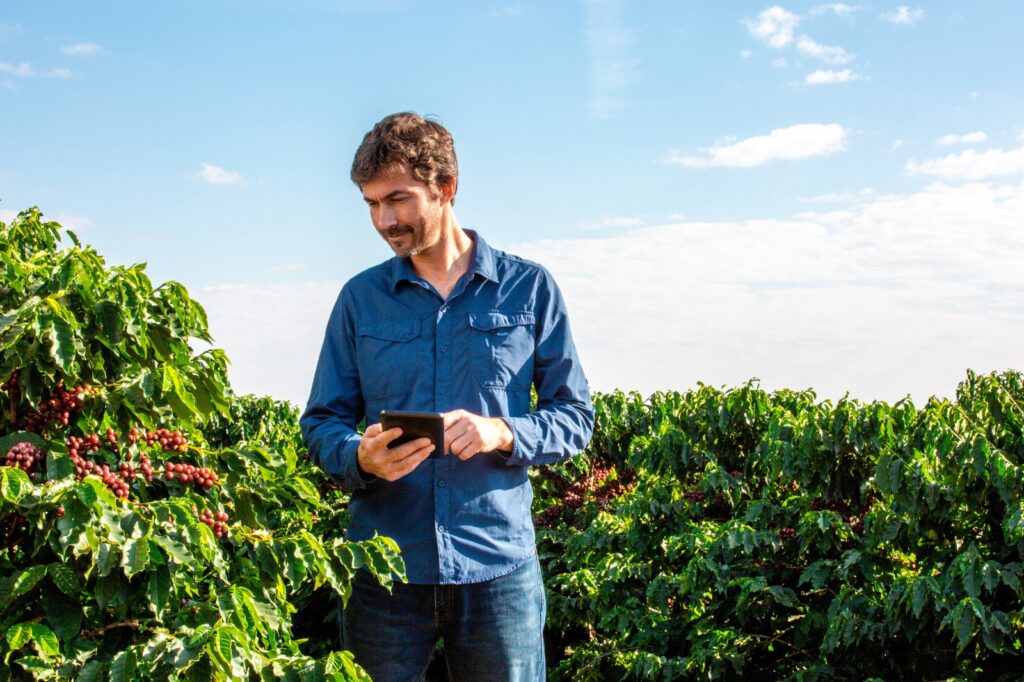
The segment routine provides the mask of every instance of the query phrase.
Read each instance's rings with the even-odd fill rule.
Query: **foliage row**
[[[541,552],[549,585],[549,625],[556,633],[552,647],[562,677],[588,680],[702,678],[803,679],[879,677],[909,679],[1016,677],[1023,668],[1024,591],[1024,381],[1018,372],[968,376],[953,401],[932,399],[920,410],[907,399],[893,405],[847,400],[816,402],[813,392],[766,392],[751,384],[725,391],[703,386],[685,393],[658,393],[648,399],[619,392],[597,397],[597,433],[584,459],[555,467],[537,476]]]
[[[297,636],[293,618],[317,589],[347,597],[352,573],[364,565],[385,584],[405,574],[395,543],[381,537],[365,543],[346,543],[338,529],[344,506],[324,502],[334,492],[301,455],[294,407],[267,399],[242,399],[231,395],[222,351],[193,352],[190,342],[210,342],[205,313],[179,283],[152,286],[141,265],[110,268],[98,254],[61,229],[33,209],[0,226],[0,595],[0,678],[108,680],[169,679],[366,679],[349,654]]]

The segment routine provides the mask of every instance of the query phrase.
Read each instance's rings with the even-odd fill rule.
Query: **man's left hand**
[[[462,460],[467,460],[479,453],[497,450],[511,453],[514,437],[512,431],[503,419],[483,417],[464,410],[456,410],[444,414],[445,432],[445,451],[450,452]]]

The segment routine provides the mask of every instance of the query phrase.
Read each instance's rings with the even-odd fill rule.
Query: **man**
[[[453,208],[458,182],[457,164],[451,134],[439,124],[406,112],[386,117],[366,135],[354,158],[351,175],[367,204],[373,224],[396,256],[353,277],[343,288],[330,317],[309,400],[300,422],[312,459],[352,490],[348,539],[361,540],[380,534],[394,538],[403,552],[409,584],[396,584],[390,596],[366,571],[359,571],[344,616],[344,642],[374,680],[422,679],[438,636],[443,638],[450,674],[460,680],[535,680],[544,678],[543,630],[545,602],[535,545],[528,466],[555,462],[583,450],[592,435],[593,415],[587,384],[571,338],[564,301],[550,274],[537,264],[491,248],[478,233],[460,227]],[[433,457],[428,438],[389,448],[401,430],[381,431],[381,409],[444,412],[445,452]],[[365,416],[367,427],[360,437],[355,428]],[[531,386],[536,388],[537,404],[531,409]]]

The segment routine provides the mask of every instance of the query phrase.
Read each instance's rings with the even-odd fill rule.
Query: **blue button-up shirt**
[[[408,259],[395,257],[356,276],[344,285],[330,317],[309,400],[300,422],[313,461],[352,490],[348,539],[363,541],[376,533],[394,538],[401,550],[411,584],[474,583],[509,573],[536,551],[531,513],[532,493],[526,467],[558,461],[584,449],[592,435],[594,414],[584,373],[571,337],[565,303],[551,275],[536,263],[490,248],[480,236],[467,229],[475,244],[471,263],[446,300],[429,283],[415,273]],[[485,452],[463,461],[450,454],[424,460],[413,472],[392,483],[359,471],[356,458],[360,437],[355,428],[365,415],[367,425],[379,422],[381,409],[445,412],[461,408],[478,415],[503,418],[514,434],[512,453]],[[531,386],[536,388],[538,401],[531,412]]]

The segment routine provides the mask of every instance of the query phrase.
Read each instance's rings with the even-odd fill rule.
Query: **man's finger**
[[[401,461],[411,457],[415,457],[423,448],[428,448],[432,449],[433,445],[432,441],[428,438],[423,437],[401,445],[391,450],[390,455],[394,461]],[[428,449],[427,454],[431,451]]]
[[[402,429],[399,427],[394,427],[380,433],[378,437],[384,445],[388,445],[402,434]]]
[[[461,419],[466,412],[460,409],[449,412],[443,414],[445,428],[446,430]]]
[[[382,430],[382,426],[379,422],[374,424],[373,424],[366,428],[363,435],[366,437],[370,438],[378,436]]]

